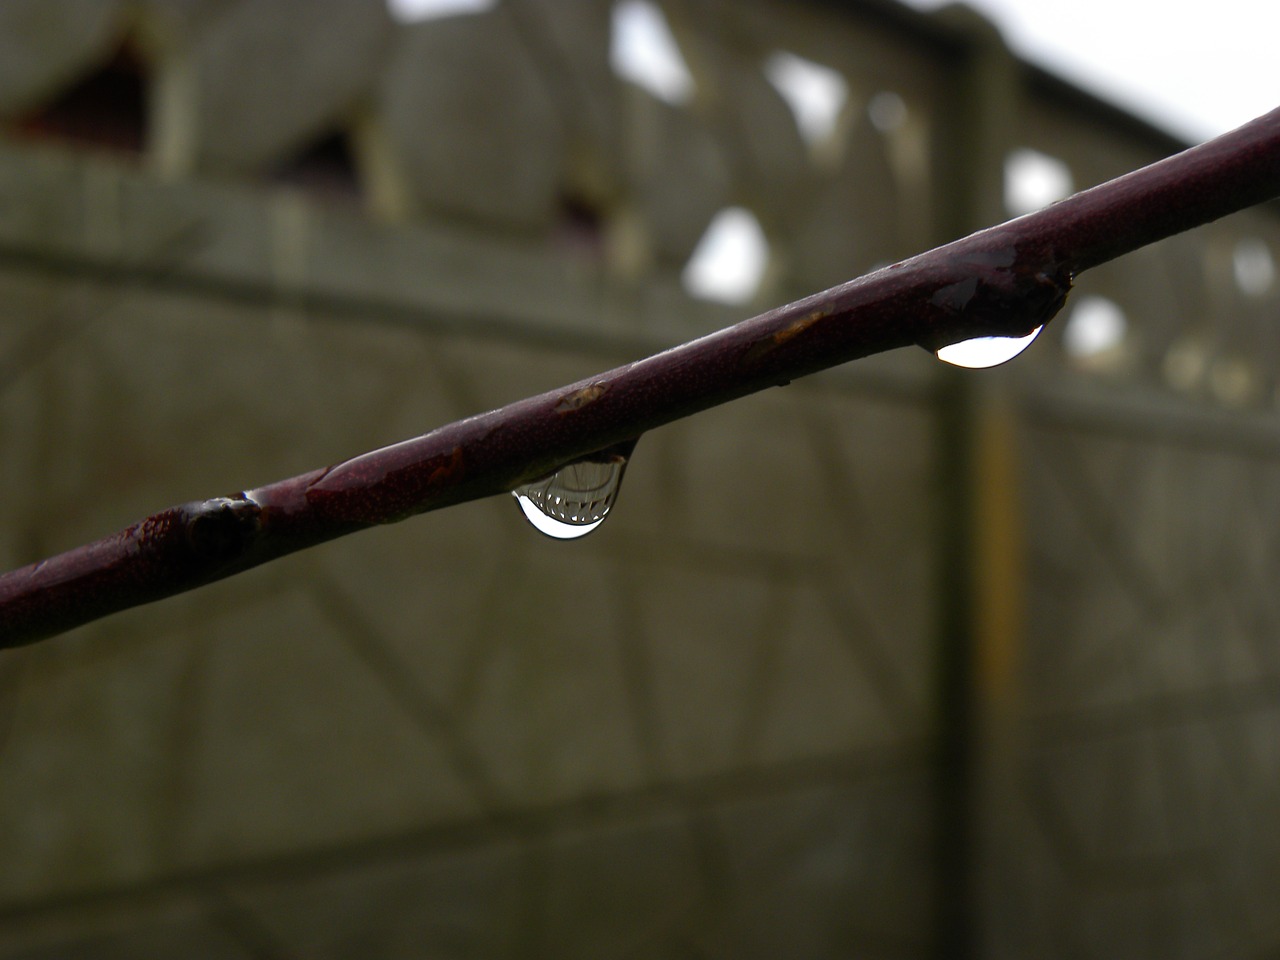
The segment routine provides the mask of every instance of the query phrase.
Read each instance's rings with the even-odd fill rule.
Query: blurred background
[[[1065,311],[1016,362],[990,371],[955,371],[919,349],[878,356],[710,411],[641,438],[619,503],[601,530],[574,544],[542,538],[503,496],[355,536],[0,657],[0,958],[672,957],[1277,957],[1274,892],[1280,879],[1280,396],[1277,392],[1280,206],[1271,203],[1150,247],[1081,276]],[[1140,106],[1095,75],[1068,82],[1039,64],[1035,45],[970,9],[827,0],[452,0],[4,0],[0,29],[0,568],[17,567],[113,531],[169,504],[241,490],[311,469],[629,361],[1041,205],[1179,150],[1217,120]],[[1229,19],[1223,4],[1199,23],[1205,50],[1265,28]],[[1128,34],[1111,18],[1074,44],[1161,48],[1153,34]]]

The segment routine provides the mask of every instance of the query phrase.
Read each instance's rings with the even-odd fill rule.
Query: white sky
[[[1195,141],[1214,136],[1280,106],[1280,0],[1012,0],[966,0],[999,26],[1011,48],[1024,57],[1185,139]],[[948,0],[906,0],[921,10],[939,7]]]

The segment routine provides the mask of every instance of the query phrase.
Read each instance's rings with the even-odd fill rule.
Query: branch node
[[[236,498],[218,497],[190,504],[181,508],[187,543],[192,550],[197,563],[219,566],[239,558],[248,551],[262,529],[261,509],[257,503],[240,494]]]

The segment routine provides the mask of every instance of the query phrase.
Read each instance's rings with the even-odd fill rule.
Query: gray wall
[[[1129,318],[1124,338],[1087,357],[1071,353],[1067,311],[1019,362],[984,374],[952,375],[921,350],[882,356],[737,402],[643,437],[608,524],[577,544],[539,538],[505,498],[465,505],[336,542],[182,597],[120,615],[0,659],[0,957],[843,956],[1258,957],[1280,945],[1271,902],[1280,866],[1276,820],[1280,657],[1274,596],[1280,481],[1274,328],[1280,285],[1238,280],[1237,264],[1280,249],[1275,208],[1249,211],[1086,274],[1073,297],[1106,296]],[[921,18],[890,7],[752,2],[663,5],[697,85],[689,104],[668,105],[610,72],[608,3],[513,2],[482,14],[405,26],[370,2],[85,3],[12,0],[0,12],[0,567],[15,567],[116,529],[160,507],[292,475],[616,365],[1001,218],[1003,161],[1017,147],[1058,158],[1081,188],[1171,152],[1167,138],[1015,61],[973,17]],[[32,136],[32,120],[126,41],[144,65],[148,115],[141,153],[120,155]],[[714,212],[733,203],[753,210],[771,242],[771,265],[754,299],[731,307],[690,298],[679,275]],[[760,64],[780,48],[841,71],[850,100],[829,142],[807,146]],[[355,161],[357,193],[338,195],[277,182],[290,156],[327,133],[342,134]]]

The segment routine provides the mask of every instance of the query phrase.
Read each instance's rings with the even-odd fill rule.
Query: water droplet
[[[1007,362],[1022,353],[1036,338],[1044,327],[1040,325],[1025,337],[978,337],[945,346],[936,351],[936,357],[948,363],[965,368],[988,368]]]
[[[614,506],[628,459],[636,441],[632,440],[605,449],[562,467],[550,475],[516,488],[512,492],[523,514],[538,531],[556,539],[572,539],[584,536],[600,526]]]

